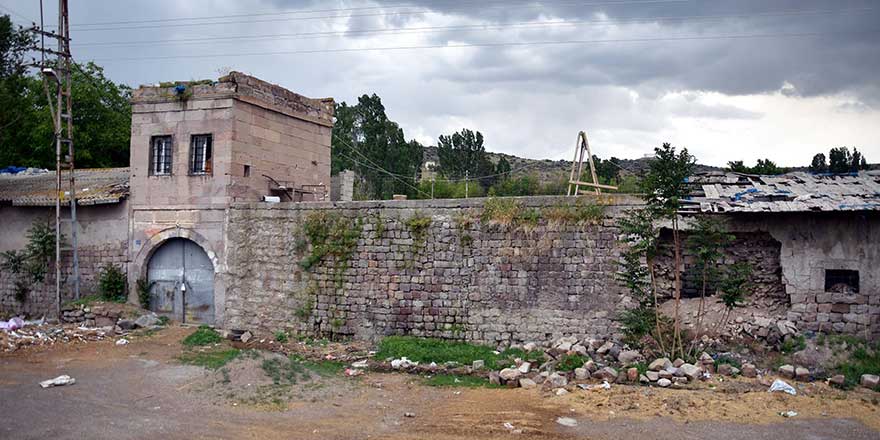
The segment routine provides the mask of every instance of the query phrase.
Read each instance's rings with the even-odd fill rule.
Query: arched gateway
[[[206,251],[196,243],[186,238],[170,238],[160,245],[149,258],[147,274],[151,295],[150,308],[160,314],[167,315],[182,322],[192,323],[213,324],[215,319],[214,308],[214,266]]]

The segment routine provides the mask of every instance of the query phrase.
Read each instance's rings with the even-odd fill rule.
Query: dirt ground
[[[116,346],[112,340],[78,345],[63,345],[0,355],[0,438],[18,439],[75,438],[106,439],[208,438],[237,439],[489,439],[517,437],[539,439],[575,438],[596,439],[642,438],[663,439],[880,439],[880,394],[868,391],[839,392],[820,384],[802,385],[797,396],[766,392],[765,387],[751,380],[704,383],[696,390],[679,390],[613,385],[611,390],[577,391],[564,396],[551,396],[537,390],[446,388],[423,386],[420,378],[404,374],[372,373],[350,378],[337,373],[296,382],[283,405],[267,408],[241,401],[236,394],[249,384],[249,364],[258,365],[257,359],[229,365],[228,379],[218,372],[181,364],[177,359],[182,349],[180,341],[191,329],[171,327],[148,337],[133,338],[129,345]],[[78,381],[72,386],[42,389],[36,383],[66,373]],[[568,427],[555,423],[558,417],[575,418],[578,426]],[[791,410],[799,412],[795,418],[783,418],[778,413]],[[266,385],[265,378],[253,377],[254,385]],[[230,383],[231,395],[223,386]]]

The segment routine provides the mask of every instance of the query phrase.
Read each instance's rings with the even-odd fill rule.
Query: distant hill
[[[572,162],[567,160],[529,159],[503,153],[488,152],[489,158],[495,164],[503,157],[510,163],[514,176],[523,175],[537,175],[542,183],[554,182],[568,177],[572,167]],[[633,174],[641,176],[646,172],[652,157],[646,157],[637,159],[620,159],[621,174]],[[432,162],[438,164],[439,160],[436,146],[425,146],[423,163]],[[699,164],[695,168],[699,172],[714,170],[722,170],[722,168]],[[588,163],[584,162],[585,169],[589,169]]]

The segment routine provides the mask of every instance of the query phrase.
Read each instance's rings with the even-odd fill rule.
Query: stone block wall
[[[543,341],[565,335],[605,338],[618,332],[613,318],[618,310],[630,304],[629,298],[614,280],[621,249],[614,220],[622,211],[639,205],[636,200],[622,197],[606,200],[604,217],[588,224],[565,224],[547,219],[546,210],[573,200],[556,197],[517,198],[524,212],[537,213],[535,225],[500,225],[479,219],[486,199],[264,205],[237,205],[228,210],[225,327],[270,333],[281,330],[370,340],[392,334],[453,338],[498,345],[535,340]],[[309,217],[323,211],[329,216],[340,216],[361,227],[351,257],[336,265],[331,257],[305,270],[299,265],[310,252],[301,230]],[[423,233],[411,224],[418,218],[431,218]]]
[[[17,276],[5,271],[0,272],[0,316],[24,315],[35,318],[43,316],[55,317],[55,271],[54,266],[49,266],[43,282],[34,284],[28,283],[29,289],[25,301],[19,301],[16,297],[15,281]],[[79,247],[80,289],[81,297],[98,293],[98,285],[101,272],[106,265],[113,264],[120,268],[124,274],[127,269],[127,249],[124,241],[116,243],[111,243],[101,246]],[[73,300],[72,289],[68,283],[73,275],[71,252],[64,252],[62,256],[61,264],[62,272],[62,301]],[[27,275],[18,275],[19,278]]]

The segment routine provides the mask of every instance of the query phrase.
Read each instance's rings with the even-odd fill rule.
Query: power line
[[[354,18],[388,16],[445,14],[450,11],[419,10],[415,11],[382,12],[363,14],[345,14],[299,17],[272,18],[256,20],[243,20],[221,21],[201,23],[172,23],[148,25],[103,27],[76,29],[79,32],[148,29],[203,26],[238,24],[243,24],[313,20],[319,20],[341,18]],[[561,5],[578,6],[609,6],[629,4],[662,4],[691,2],[695,0],[627,0],[623,1],[599,2],[589,2],[577,1],[560,3]],[[502,8],[506,11],[513,9],[530,9],[541,8],[546,5],[532,3],[523,5],[508,5],[502,4],[490,5],[482,9],[493,9]],[[453,8],[450,10],[468,10],[474,8]]]
[[[2,9],[10,13],[15,16],[19,17],[25,20],[25,23],[32,23],[36,21],[32,19],[3,4],[0,4],[0,9]]]
[[[71,25],[73,26],[93,26],[123,24],[131,24],[154,23],[215,19],[286,15],[297,14],[319,13],[334,12],[344,12],[368,10],[384,10],[396,8],[410,8],[419,6],[411,3],[400,3],[387,5],[359,7],[333,8],[279,11],[259,12],[255,13],[233,14],[216,15],[212,16],[182,17],[155,19],[99,22],[87,23],[77,23]],[[479,3],[484,5],[488,2],[477,0],[446,0],[439,3],[449,2],[462,3]],[[438,0],[434,0],[432,6],[436,6]],[[683,2],[688,0],[678,0]],[[501,3],[497,1],[491,3]],[[637,2],[640,3],[649,3],[647,2]]]
[[[326,31],[280,34],[247,35],[133,41],[123,42],[116,41],[84,43],[76,44],[77,48],[116,46],[130,46],[168,44],[196,44],[228,40],[226,41],[242,42],[246,40],[279,39],[311,39],[338,36],[361,35],[387,35],[416,34],[443,31],[493,30],[498,29],[588,25],[604,26],[663,21],[710,21],[737,18],[757,18],[854,13],[871,11],[875,8],[856,8],[837,10],[789,10],[747,14],[668,16],[643,17],[630,19],[581,20],[559,21],[536,21],[499,24],[454,25],[444,26],[428,26],[394,29],[379,28],[345,31]]]
[[[135,57],[107,58],[95,58],[91,61],[109,62],[130,61],[167,60],[184,58],[189,59],[198,59],[234,56],[238,57],[249,56],[284,55],[332,53],[368,52],[466,48],[489,47],[515,47],[571,45],[619,43],[664,42],[722,40],[726,39],[739,40],[770,38],[794,38],[833,35],[848,35],[878,33],[880,29],[872,29],[861,31],[779,33],[769,34],[746,34],[698,36],[660,37],[579,40],[516,42],[496,42],[409,46],[396,46],[353,48],[308,49],[285,51],[248,52],[234,53],[196,54]]]
[[[351,157],[340,151],[337,151],[337,153],[361,165],[389,175],[419,193],[430,197],[430,195],[422,191],[417,187],[400,177],[396,174],[389,171],[376,164],[366,156],[360,152],[343,138],[339,136],[338,140],[348,147],[352,151],[364,158],[367,162],[371,163],[373,167],[368,166]],[[404,177],[408,178],[410,177],[406,176]]]

